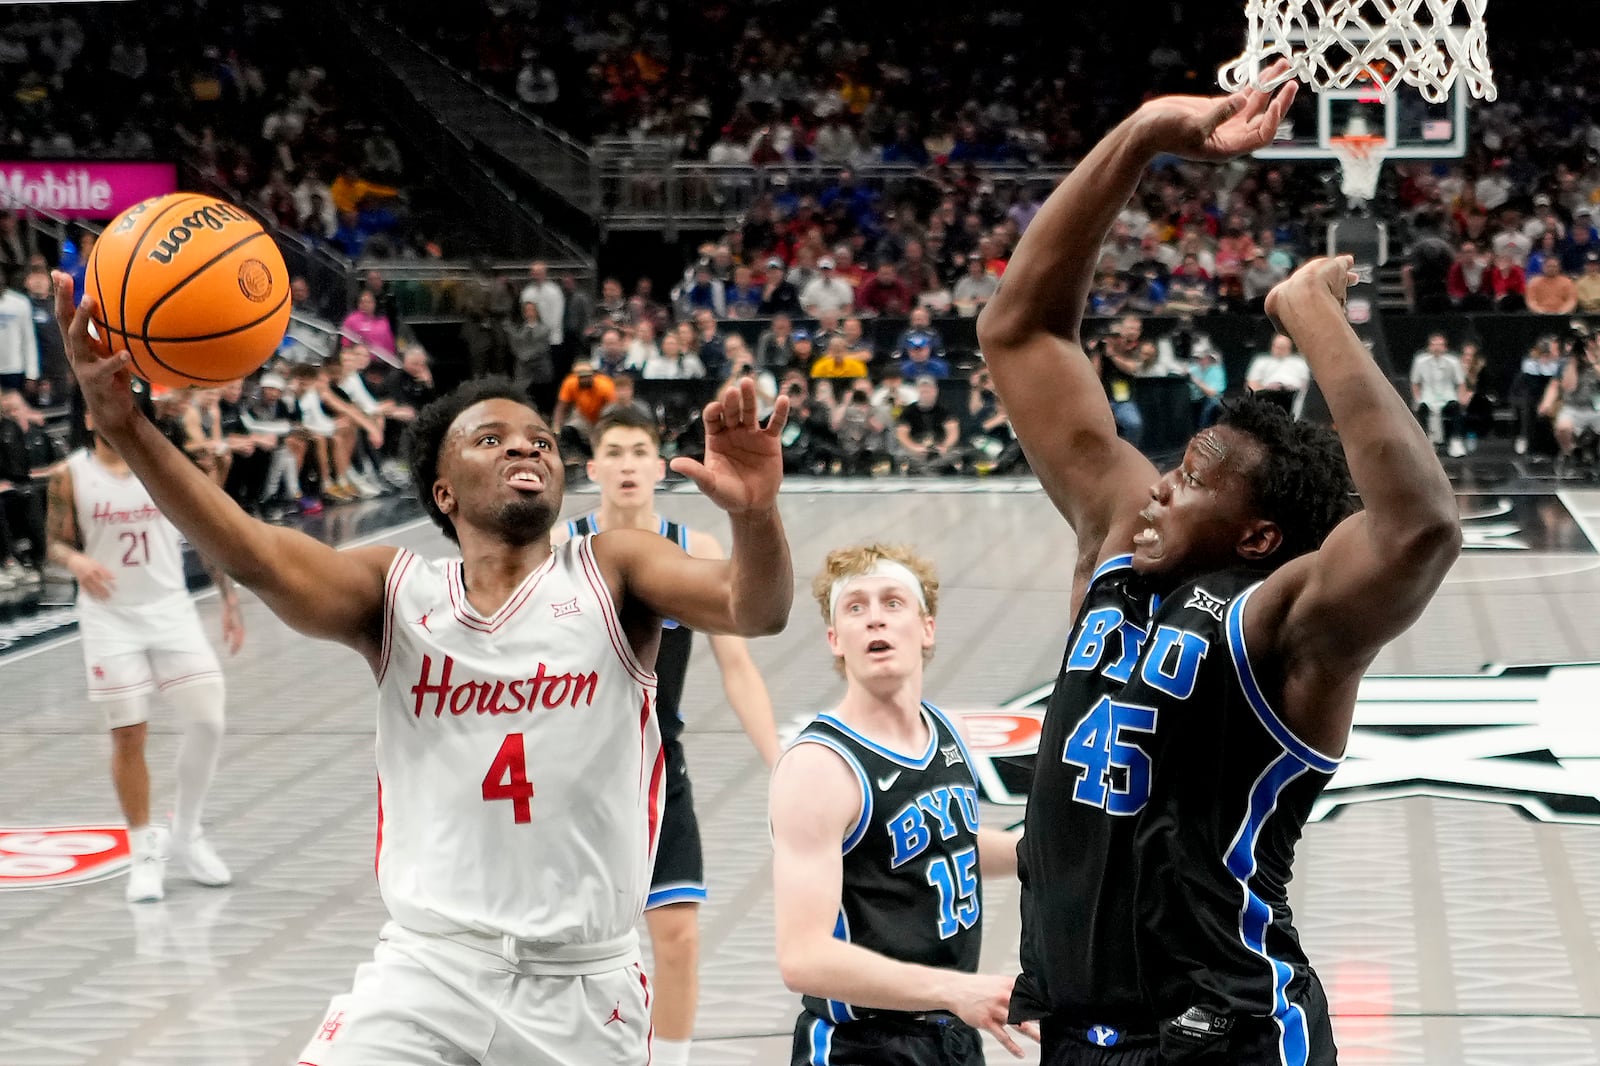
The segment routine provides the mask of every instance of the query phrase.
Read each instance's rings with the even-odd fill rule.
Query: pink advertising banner
[[[174,192],[177,188],[175,166],[169,163],[69,161],[25,161],[0,163],[0,207],[18,210],[35,210],[72,218],[110,219],[126,208],[151,197]]]

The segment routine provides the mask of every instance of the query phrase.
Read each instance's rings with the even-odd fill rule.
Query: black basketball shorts
[[[666,745],[666,795],[651,886],[646,905],[647,910],[674,903],[703,903],[707,898],[701,840],[697,818],[694,810],[692,789],[681,744],[675,741]]]
[[[791,1061],[792,1066],[984,1066],[985,1060],[980,1032],[952,1016],[938,1016],[924,1020],[870,1019],[835,1024],[808,1012],[802,1012],[796,1024]]]

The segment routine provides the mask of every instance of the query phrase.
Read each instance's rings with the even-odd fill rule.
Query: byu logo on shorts
[[[1116,1045],[1120,1039],[1120,1034],[1118,1030],[1108,1026],[1097,1025],[1090,1028],[1087,1033],[1088,1040],[1096,1046],[1109,1047]]]

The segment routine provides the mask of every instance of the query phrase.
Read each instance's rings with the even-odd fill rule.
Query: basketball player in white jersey
[[[977,786],[964,736],[953,720],[923,698],[924,665],[934,650],[938,584],[932,564],[904,547],[872,544],[830,552],[812,587],[826,621],[828,643],[847,688],[838,708],[808,723],[776,765],[770,791],[777,954],[785,984],[804,996],[791,1057],[795,1064],[905,1063],[909,1066],[982,1066],[981,1029],[992,1033],[1014,1056],[1022,1053],[1006,1023],[1014,976],[978,974],[982,877],[1016,875],[1018,833],[979,826]],[[1031,1022],[1020,1030],[1037,1041]]]
[[[785,404],[761,428],[751,385],[730,388],[705,409],[706,461],[673,460],[731,519],[730,559],[696,560],[657,534],[621,529],[550,546],[565,480],[554,432],[508,380],[476,380],[427,407],[414,422],[407,456],[422,502],[461,557],[428,561],[394,546],[336,550],[301,534],[253,520],[165,440],[131,403],[128,353],[112,354],[87,334],[92,298],[76,309],[70,277],[56,273],[57,318],[95,423],[185,535],[299,632],[345,644],[361,653],[377,679],[378,882],[390,916],[375,953],[299,1055],[302,1066],[453,1066],[543,1063],[642,1066],[649,1061],[649,993],[635,933],[648,890],[664,787],[652,666],[665,617],[706,632],[757,636],[782,630],[793,598],[792,567],[777,508]]]
[[[666,761],[666,800],[645,917],[652,943],[654,994],[652,1020],[655,1031],[652,1066],[687,1066],[698,998],[699,910],[707,896],[700,836],[687,765],[679,737],[683,729],[681,698],[693,638],[691,629],[669,620],[663,632],[655,669],[658,681],[656,710]],[[615,529],[638,529],[661,534],[697,558],[720,559],[724,554],[715,537],[656,515],[653,493],[665,474],[656,423],[635,408],[619,406],[602,415],[589,435],[594,456],[586,470],[600,488],[600,509],[562,524],[553,536],[557,545],[573,537]],[[778,755],[779,746],[770,697],[745,641],[735,635],[710,635],[709,642],[720,671],[726,697],[765,764],[770,767]]]
[[[91,444],[72,453],[49,481],[47,519],[48,558],[72,572],[79,585],[76,606],[90,700],[101,705],[112,740],[112,779],[129,831],[132,863],[124,897],[131,903],[157,902],[164,897],[164,861],[167,851],[184,861],[193,879],[206,886],[229,885],[232,873],[201,833],[200,816],[220,753],[224,724],[224,689],[220,667],[187,590],[179,535],[120,457],[93,428]],[[182,733],[177,765],[177,789],[169,840],[150,821],[150,786],[145,750],[150,695],[158,690],[178,714]],[[236,592],[228,575],[206,562],[221,597],[223,639],[231,654],[239,650],[245,635]]]

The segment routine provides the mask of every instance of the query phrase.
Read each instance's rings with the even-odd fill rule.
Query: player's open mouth
[[[638,483],[632,480],[623,480],[619,487],[624,490],[631,490],[638,487]]]
[[[507,477],[507,483],[520,490],[541,491],[545,484],[544,479],[534,471],[525,469],[512,471]]]
[[[873,654],[886,653],[892,650],[892,646],[889,642],[879,639],[869,643],[867,650],[869,654]]]
[[[1135,534],[1133,540],[1134,547],[1146,547],[1153,546],[1159,543],[1160,539],[1159,535],[1153,527],[1147,527]]]

